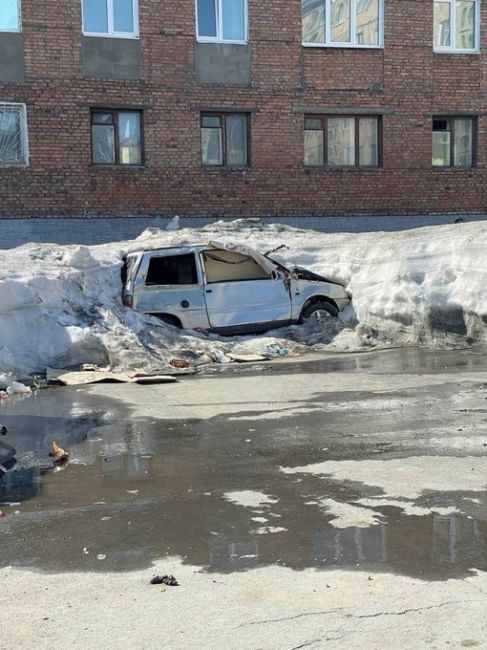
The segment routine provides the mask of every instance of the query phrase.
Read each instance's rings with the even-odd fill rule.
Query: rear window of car
[[[146,285],[192,285],[198,283],[195,255],[191,252],[190,254],[167,256],[154,256],[150,260],[145,282]]]

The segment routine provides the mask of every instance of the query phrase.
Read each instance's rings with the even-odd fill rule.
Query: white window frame
[[[132,0],[134,21],[134,30],[131,32],[119,32],[114,30],[114,21],[113,0],[99,0],[99,2],[107,2],[108,32],[93,32],[85,31],[84,26],[84,2],[81,0],[82,22],[83,35],[93,37],[115,38],[138,39],[140,35],[139,24],[139,0]]]
[[[474,0],[475,4],[475,24],[474,28],[475,48],[457,48],[455,44],[456,42],[456,14],[457,16],[456,0],[440,0],[450,5],[451,27],[450,32],[452,45],[448,46],[437,46],[434,42],[434,36],[436,25],[433,10],[433,50],[437,53],[462,54],[468,53],[473,54],[480,53],[480,0]]]
[[[350,0],[351,11],[350,30],[352,40],[349,42],[336,42],[331,40],[331,0],[325,0],[325,43],[310,43],[302,41],[302,47],[336,48],[367,49],[383,49],[384,45],[384,0],[379,0],[379,14],[378,37],[378,44],[368,45],[370,44],[360,44],[356,42],[356,35],[357,0]]]
[[[29,164],[29,144],[27,120],[27,111],[26,104],[22,103],[6,102],[0,102],[0,108],[18,108],[21,112],[21,138],[22,162],[14,163],[4,163],[0,161],[0,169],[11,167],[27,167]]]
[[[195,0],[195,9],[196,29],[197,41],[204,43],[238,44],[246,44],[249,42],[248,25],[248,0],[244,0],[244,32],[245,36],[244,40],[223,39],[223,19],[222,4],[223,0],[214,0],[216,7],[217,34],[215,37],[207,36],[200,36],[199,32],[198,9],[198,0]]]
[[[22,15],[21,0],[17,0],[18,14],[18,22],[19,26],[18,29],[2,29],[0,26],[0,33],[21,33],[22,31]]]

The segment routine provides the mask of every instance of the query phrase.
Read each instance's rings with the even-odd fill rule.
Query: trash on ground
[[[98,554],[97,556],[97,560],[101,561],[105,560],[107,556],[105,555],[107,554]]]
[[[211,359],[215,362],[223,364],[232,362],[229,356],[225,355],[225,353],[218,349],[216,349],[211,352]]]
[[[157,585],[164,584],[168,586],[179,586],[179,584],[174,576],[170,575],[166,575],[162,576],[156,576],[151,579],[150,582],[151,585]]]
[[[118,372],[120,373],[103,370],[85,370],[68,372],[64,370],[51,368],[47,368],[46,373],[48,383],[59,383],[70,386],[77,385],[82,385],[98,383],[137,383],[141,384],[154,383],[171,383],[179,381],[174,376],[168,375],[145,375],[141,373],[132,372],[128,373]]]
[[[0,425],[0,435],[4,436],[7,435],[8,431],[7,427],[3,425]]]
[[[0,402],[8,398],[8,393],[6,391],[2,390],[0,390]]]
[[[22,383],[13,381],[11,385],[8,386],[6,391],[8,395],[23,395],[30,394],[32,391],[30,387],[25,385]]]
[[[6,513],[1,510],[0,511],[0,518],[5,517],[6,515]]]
[[[52,451],[50,455],[54,458],[54,463],[67,463],[70,457],[70,453],[62,448],[54,441],[52,444]]]
[[[259,354],[240,354],[230,353],[226,356],[233,361],[241,363],[246,362],[256,362],[268,360],[268,356]]]
[[[170,360],[170,365],[176,368],[182,369],[187,368],[188,368],[190,364],[188,360],[184,359],[182,359],[174,358]]]

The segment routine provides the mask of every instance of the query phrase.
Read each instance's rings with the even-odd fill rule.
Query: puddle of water
[[[331,523],[335,516],[318,504],[329,499],[345,504],[379,496],[377,489],[360,484],[309,476],[287,476],[278,469],[283,465],[301,465],[331,458],[377,458],[400,453],[395,440],[357,434],[364,430],[377,431],[385,414],[374,409],[364,415],[364,402],[345,418],[342,413],[318,413],[276,421],[231,420],[221,417],[199,422],[132,420],[121,402],[109,402],[82,390],[56,389],[20,403],[13,399],[1,409],[2,421],[10,430],[5,440],[18,448],[20,464],[0,479],[0,504],[7,517],[0,519],[0,566],[15,565],[50,571],[84,570],[93,571],[147,569],[153,560],[171,556],[181,556],[188,564],[205,567],[207,571],[233,572],[276,563],[298,570],[310,567],[390,571],[429,580],[464,576],[475,569],[487,570],[487,492],[432,495],[436,506],[458,507],[459,514],[406,515],[400,508],[379,504],[372,509],[379,514],[378,523],[369,527],[338,528]],[[61,471],[54,471],[48,454],[53,438],[72,452],[72,461]],[[402,410],[404,422],[417,416],[414,399],[406,393],[400,398],[410,403]],[[228,498],[229,493],[245,494],[245,504]],[[413,398],[419,402],[424,399],[420,390]]]

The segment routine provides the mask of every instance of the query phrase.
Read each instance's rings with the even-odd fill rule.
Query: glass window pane
[[[379,45],[379,0],[357,0],[356,29],[356,43],[362,45]]]
[[[327,133],[328,139],[328,164],[335,166],[348,166],[355,165],[355,122],[354,118],[328,118],[328,129]]]
[[[24,163],[23,149],[22,116],[21,109],[14,107],[0,107],[0,165],[9,164],[19,164]]]
[[[323,130],[304,130],[304,164],[307,166],[315,166],[324,164],[323,153]]]
[[[133,9],[133,0],[113,0],[113,10],[114,30],[117,32],[133,33],[135,31]]]
[[[350,8],[351,0],[330,0],[331,14],[331,42],[350,42]]]
[[[202,121],[201,125],[204,127],[220,127],[221,125],[221,118],[218,116],[202,116]]]
[[[451,4],[448,2],[436,1],[434,5],[434,44],[438,47],[447,47],[451,45],[451,14],[450,16]]]
[[[325,43],[326,33],[325,26],[326,4],[326,0],[301,0],[302,16],[302,43]]]
[[[226,163],[231,166],[248,165],[247,144],[247,119],[245,115],[227,115],[225,120],[226,134]]]
[[[379,162],[378,147],[378,120],[375,118],[361,118],[359,122],[359,164],[365,166],[378,166]]]
[[[432,152],[432,166],[450,166],[450,131],[433,131]]]
[[[472,166],[473,158],[473,122],[471,119],[463,118],[457,118],[454,122],[454,166],[468,167]]]
[[[475,2],[471,0],[459,0],[456,4],[456,47],[460,49],[475,49],[476,45],[475,40]]]
[[[94,124],[112,124],[113,122],[113,118],[111,113],[93,113],[92,116],[92,120]]]
[[[20,31],[19,0],[0,0],[0,31]]]
[[[202,148],[202,161],[204,165],[223,165],[222,146],[222,129],[210,128],[201,128]]]
[[[140,113],[124,113],[120,112],[118,120],[119,132],[119,161],[121,164],[136,165],[140,165],[142,161],[140,123]]]
[[[222,14],[223,36],[223,40],[238,40],[242,41],[246,39],[245,28],[245,0],[222,0]]]
[[[198,36],[203,37],[216,37],[217,35],[216,0],[197,0],[198,30]]]
[[[322,120],[319,118],[308,118],[306,119],[305,120],[305,129],[315,130],[316,129],[322,130],[323,129]]]
[[[107,0],[83,0],[83,27],[85,32],[90,33],[108,33],[108,27]]]
[[[114,130],[114,126],[96,125],[92,125],[92,153],[93,163],[100,164],[115,164],[115,159]]]

